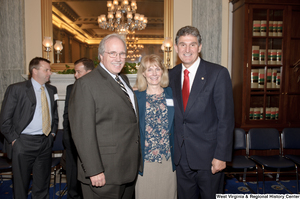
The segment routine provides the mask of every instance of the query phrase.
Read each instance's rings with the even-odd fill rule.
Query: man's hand
[[[12,146],[13,146],[16,140],[16,138],[13,142],[12,140]]]
[[[214,158],[212,162],[212,164],[211,168],[212,174],[214,174],[220,171],[221,171],[226,168],[226,162],[224,161],[219,160]]]
[[[90,179],[92,183],[92,186],[99,187],[104,186],[106,182],[104,173],[101,173],[94,176],[91,176]]]

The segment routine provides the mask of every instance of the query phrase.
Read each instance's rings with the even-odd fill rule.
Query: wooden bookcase
[[[300,0],[233,0],[233,55],[232,78],[235,108],[235,114],[236,126],[248,130],[251,128],[276,128],[280,131],[286,127],[300,127],[300,82],[296,82],[300,74],[300,69],[296,72],[293,67],[293,64],[300,59]]]

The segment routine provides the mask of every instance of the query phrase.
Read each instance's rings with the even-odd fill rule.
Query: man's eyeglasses
[[[126,53],[122,52],[121,53],[113,52],[104,52],[108,54],[110,58],[116,58],[118,54],[120,57],[121,58],[126,58]]]

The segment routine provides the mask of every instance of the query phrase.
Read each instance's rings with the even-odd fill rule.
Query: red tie
[[[188,77],[189,72],[186,68],[184,71],[184,78],[182,90],[182,95],[183,101],[184,111],[185,111],[189,96],[190,89],[189,76]]]

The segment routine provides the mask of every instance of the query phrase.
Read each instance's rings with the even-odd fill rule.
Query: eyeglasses
[[[104,52],[108,54],[110,58],[116,58],[118,54],[120,57],[120,58],[124,58],[122,59],[126,58],[126,53],[123,52],[119,53],[112,51],[114,52]]]

